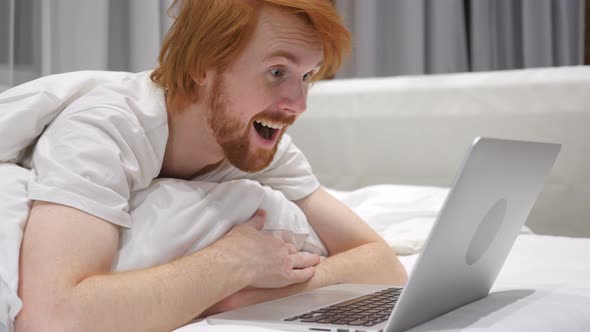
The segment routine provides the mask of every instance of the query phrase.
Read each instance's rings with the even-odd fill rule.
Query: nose
[[[303,82],[299,82],[294,84],[290,84],[286,86],[281,94],[281,98],[279,104],[280,109],[299,115],[305,111],[307,107],[307,85]]]

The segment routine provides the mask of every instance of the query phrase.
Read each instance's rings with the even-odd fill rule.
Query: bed
[[[416,327],[411,331],[519,331],[533,329],[537,331],[590,331],[590,221],[587,206],[590,201],[590,141],[586,130],[590,122],[590,66],[410,77],[339,80],[318,83],[310,92],[308,110],[290,131],[295,142],[304,151],[321,182],[336,196],[354,209],[389,242],[410,272],[467,148],[476,136],[484,136],[557,142],[563,144],[562,151],[528,220],[517,240],[489,296]],[[197,321],[175,330],[180,332],[201,331],[273,331],[267,329],[238,326],[209,325],[204,321]]]

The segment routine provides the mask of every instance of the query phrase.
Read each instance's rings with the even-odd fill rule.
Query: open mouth
[[[283,124],[276,123],[269,121],[259,120],[255,120],[253,124],[255,129],[259,136],[265,140],[271,141],[274,140],[280,131],[284,126]]]

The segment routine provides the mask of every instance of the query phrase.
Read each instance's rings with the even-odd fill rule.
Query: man
[[[151,74],[152,83],[145,74],[129,75],[117,81],[97,86],[67,105],[40,137],[29,157],[20,161],[35,171],[36,177],[29,182],[29,196],[34,202],[22,242],[19,293],[24,305],[16,321],[16,331],[167,331],[186,323],[195,317],[276,298],[335,283],[403,283],[407,275],[393,252],[358,216],[319,187],[303,155],[287,138],[279,145],[286,129],[306,110],[307,91],[311,82],[336,71],[349,41],[349,36],[328,0],[279,0],[257,1],[235,0],[177,0],[178,16],[165,41],[160,56],[160,67]],[[255,175],[254,179],[281,191],[298,205],[329,251],[329,257],[321,261],[317,255],[299,253],[282,241],[260,231],[265,221],[265,211],[260,211],[207,248],[165,264],[135,271],[113,272],[111,267],[118,248],[120,227],[132,227],[126,204],[133,192],[146,187],[156,177],[191,179],[214,172],[218,173],[238,171]]]

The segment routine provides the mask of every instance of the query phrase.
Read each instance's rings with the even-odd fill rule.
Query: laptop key
[[[335,304],[334,306],[342,307],[351,304],[360,302],[364,300],[369,299],[374,295],[370,294],[368,295],[366,295],[359,297],[339,303]]]
[[[361,325],[366,326],[372,326],[377,324],[378,323],[380,322],[378,321],[369,321]]]
[[[360,319],[358,320],[352,321],[347,323],[347,325],[357,326],[361,326],[368,322],[370,320],[364,319]]]
[[[318,322],[318,321],[326,319],[327,317],[321,315],[319,316],[303,319],[302,318],[301,322]]]
[[[338,320],[338,318],[332,317],[327,317],[329,318],[325,318],[315,321],[318,323],[332,323],[334,321]]]
[[[391,288],[342,302],[284,319],[284,321],[290,321],[299,320],[303,322],[327,323],[336,322],[349,322],[345,325],[353,325],[357,326],[375,322],[375,324],[388,319],[396,300],[397,296],[396,292],[400,292],[402,289]]]

